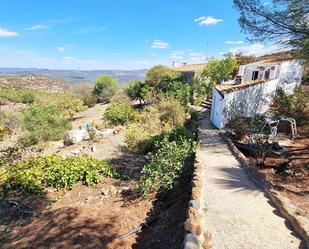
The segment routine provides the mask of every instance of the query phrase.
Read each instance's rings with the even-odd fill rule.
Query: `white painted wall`
[[[295,88],[300,85],[302,74],[304,69],[302,63],[299,61],[288,61],[276,66],[272,75],[274,77],[277,75],[276,79],[271,80],[265,83],[255,85],[236,91],[228,93],[222,91],[223,97],[214,87],[213,92],[213,100],[211,112],[211,122],[218,128],[223,128],[227,123],[229,118],[223,110],[228,110],[237,106],[242,106],[243,115],[249,117],[259,113],[259,114],[264,113],[268,110],[273,100],[274,93],[278,87],[282,87],[287,94],[292,94]],[[251,79],[252,72],[249,78]]]
[[[223,121],[223,112],[225,104],[225,101],[216,89],[217,88],[213,88],[212,94],[212,98],[211,115],[211,120],[214,125],[218,128],[222,128],[223,126],[222,119]]]
[[[242,76],[243,82],[250,81],[252,80],[252,74],[254,71],[258,71],[259,73],[258,79],[265,79],[265,72],[268,71],[269,71],[269,79],[275,79],[277,70],[279,70],[280,65],[277,63],[266,63],[262,64],[253,64],[245,65],[244,68],[240,68],[241,72],[239,72],[239,73],[243,72]]]

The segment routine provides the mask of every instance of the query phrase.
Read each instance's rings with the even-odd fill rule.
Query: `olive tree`
[[[118,88],[118,81],[114,80],[112,77],[105,75],[97,78],[93,91],[93,95],[97,97],[98,101],[103,102],[109,101],[111,97],[115,94]]]

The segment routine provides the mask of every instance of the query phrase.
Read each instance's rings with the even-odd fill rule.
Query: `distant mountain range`
[[[146,69],[138,70],[88,70],[90,71],[82,70],[59,70],[49,69],[27,68],[0,68],[0,75],[19,75],[36,74],[45,76],[65,81],[75,83],[89,83],[94,82],[97,77],[101,75],[109,75],[115,79],[119,81],[120,85],[127,85],[130,80],[143,80],[145,76],[147,71]]]

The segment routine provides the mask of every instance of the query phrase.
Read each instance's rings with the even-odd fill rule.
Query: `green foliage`
[[[83,101],[86,106],[90,108],[95,106],[97,101],[97,98],[91,94],[86,94],[88,95],[84,95],[82,98]]]
[[[61,113],[64,117],[71,118],[72,118],[75,113],[85,110],[84,102],[79,98],[77,98],[69,94],[64,94],[62,99],[59,99],[56,103],[57,107],[59,108]]]
[[[283,115],[294,118],[297,122],[298,123],[303,123],[307,121],[309,117],[308,118],[309,98],[309,91],[304,89],[300,88],[295,89],[294,94],[289,96],[284,92],[284,90],[279,88],[276,92],[274,99],[276,107],[276,113],[279,115]]]
[[[219,60],[215,59],[211,59],[209,63],[207,64],[203,70],[202,75],[203,77],[208,78],[212,85],[219,84],[223,81],[230,80],[237,69],[237,62],[235,58],[234,60],[232,53],[228,53],[225,55],[225,59]]]
[[[145,195],[155,191],[161,191],[163,192],[173,188],[177,182],[185,165],[185,161],[194,151],[196,144],[192,139],[186,139],[181,136],[179,136],[177,140],[170,141],[167,135],[163,139],[155,144],[156,151],[148,154],[148,163],[144,167],[141,173],[141,179],[139,183],[137,188]]]
[[[159,85],[162,81],[168,82],[172,82],[177,80],[180,76],[180,74],[174,71],[169,68],[162,65],[158,65],[148,70],[148,71],[146,75],[146,82],[149,86],[153,86],[155,87]]]
[[[149,106],[142,111],[137,115],[135,119],[135,123],[129,125],[125,135],[125,140],[129,150],[134,151],[139,151],[144,152],[149,150],[153,143],[151,139],[156,140],[155,136],[168,132],[175,128],[177,126],[182,126],[186,119],[187,115],[185,107],[182,106],[178,100],[172,98],[163,100],[157,104]]]
[[[62,114],[68,117],[72,117],[75,113],[81,111],[85,109],[83,100],[70,93],[46,93],[32,90],[22,89],[12,89],[6,88],[8,89],[0,89],[0,97],[7,100],[11,102],[19,103],[32,104],[30,103],[42,104],[51,105],[49,104],[55,105],[59,107]]]
[[[99,101],[104,102],[109,101],[111,97],[115,94],[118,88],[118,81],[114,80],[112,77],[105,75],[97,78],[93,91],[94,96],[96,96]]]
[[[34,102],[35,100],[35,95],[31,92],[26,92],[21,95],[21,99],[22,103],[26,104],[30,104]]]
[[[131,105],[131,101],[130,97],[123,92],[119,92],[117,93],[110,99],[110,103],[118,103]]]
[[[64,188],[66,189],[70,189],[79,181],[81,181],[88,186],[92,186],[100,181],[100,175],[104,175],[108,177],[124,179],[128,179],[127,175],[119,172],[112,168],[108,167],[105,161],[97,160],[91,158],[85,155],[67,158],[65,159],[56,155],[50,155],[46,156],[40,156],[16,163],[6,169],[2,170],[4,175],[0,179],[0,188],[19,189],[26,193],[41,193],[45,187],[52,187],[58,189]]]
[[[14,131],[14,130],[18,128],[19,124],[19,120],[18,115],[10,112],[7,112],[0,110],[0,141],[5,137],[8,135],[11,135]]]
[[[141,149],[140,147],[143,142],[149,139],[152,135],[149,131],[148,129],[137,123],[133,123],[129,125],[125,134],[125,141],[129,150],[132,151],[136,152],[140,150]]]
[[[6,99],[12,102],[19,103],[24,103],[23,100],[27,103],[27,99],[31,100],[32,97],[33,99],[33,101],[28,103],[32,103],[35,99],[38,94],[37,92],[31,90],[23,89],[18,89],[2,88],[4,89],[0,89],[0,98]]]
[[[60,109],[54,105],[44,105],[34,104],[26,111],[22,118],[22,123],[21,121],[22,126],[26,133],[21,139],[21,143],[27,146],[35,144],[42,141],[58,140],[62,138],[66,130],[70,128],[69,123],[67,119],[62,117],[60,113]]]
[[[153,88],[144,82],[143,82],[135,80],[131,81],[129,86],[126,90],[127,95],[133,100],[137,100],[141,102],[144,101],[145,101],[151,97],[153,90]]]
[[[266,6],[264,1],[256,0],[234,0],[234,4],[240,15],[239,23],[244,32],[249,35],[249,39],[253,42],[271,43],[280,44],[281,47],[286,47],[295,48],[298,52],[299,57],[308,60],[309,58],[309,41],[308,10],[308,0],[269,0]]]
[[[161,122],[173,128],[179,125],[183,125],[184,122],[186,118],[186,111],[185,109],[178,100],[174,99],[170,98],[172,99],[167,99],[160,102],[157,106],[158,109],[160,114],[160,118]]]
[[[110,104],[104,113],[104,117],[107,122],[111,125],[124,125],[134,120],[136,116],[136,112],[130,105],[123,103],[112,103],[114,104]]]
[[[158,85],[157,89],[156,87],[157,92],[161,93],[161,96],[171,98],[171,97],[176,99],[180,101],[182,105],[186,106],[190,101],[191,99],[191,84],[187,83],[183,83],[179,81],[163,81]]]

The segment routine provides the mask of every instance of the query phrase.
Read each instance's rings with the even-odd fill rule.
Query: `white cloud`
[[[65,47],[62,47],[60,46],[56,48],[58,50],[56,51],[63,52],[65,51]]]
[[[18,33],[16,32],[10,31],[4,28],[1,28],[0,26],[0,37],[11,37],[18,36]]]
[[[196,22],[201,26],[204,26],[215,25],[220,22],[223,22],[223,19],[217,18],[215,18],[211,16],[204,16],[197,18],[193,21]]]
[[[41,30],[45,30],[49,28],[49,27],[50,26],[41,24],[37,24],[35,25],[34,25],[24,29],[24,30],[29,31]]]
[[[152,44],[151,47],[152,48],[167,49],[165,48],[169,47],[169,43],[167,42],[162,41],[158,39],[155,39]]]
[[[237,41],[225,41],[225,44],[243,44],[243,41],[239,40]]]
[[[197,63],[201,63],[205,62],[206,58],[206,55],[203,53],[199,52],[195,52],[191,50],[187,51],[172,51],[170,55],[170,59],[177,62]]]
[[[206,58],[205,54],[202,53],[192,52],[190,53],[189,54],[189,62],[196,63],[198,63],[205,62]]]
[[[288,48],[284,48],[277,45],[269,45],[265,46],[264,44],[259,43],[255,43],[247,46],[241,46],[232,48],[228,50],[228,52],[232,52],[234,54],[238,53],[242,53],[246,55],[255,55],[257,56],[272,53],[281,51],[286,50],[288,50]]]
[[[170,55],[170,58],[173,60],[183,60],[186,53],[183,51],[172,51]]]
[[[69,49],[70,48],[72,48],[76,46],[72,44],[66,44],[68,45],[59,46],[55,49],[59,52],[63,52]]]

